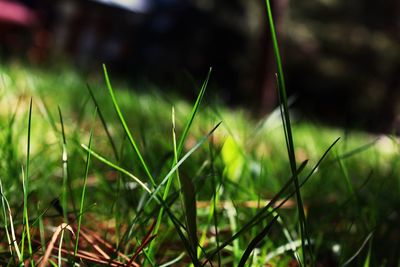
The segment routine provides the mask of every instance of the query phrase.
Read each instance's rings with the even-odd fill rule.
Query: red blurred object
[[[37,17],[34,11],[33,11],[27,7],[20,3],[12,1],[0,1],[0,24],[11,24],[18,25],[24,27],[34,27],[37,23]]]
[[[45,57],[38,52],[42,52],[40,47],[35,43],[39,36],[35,36],[42,31],[41,30],[39,17],[36,10],[32,9],[23,3],[16,1],[8,1],[0,0],[0,57],[3,59],[7,59],[15,57],[27,58],[31,61],[39,62]]]

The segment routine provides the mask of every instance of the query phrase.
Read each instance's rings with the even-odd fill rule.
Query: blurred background
[[[85,0],[75,1],[51,0],[13,1],[0,1],[0,56],[2,65],[17,61],[43,68],[50,68],[62,64],[70,65],[84,76],[101,72],[101,63],[106,63],[113,75],[133,83],[149,81],[164,90],[172,90],[189,98],[197,93],[196,87],[205,77],[210,67],[213,68],[211,85],[208,93],[230,105],[247,107],[255,116],[262,116],[272,111],[278,105],[275,90],[275,68],[264,0]],[[369,0],[338,1],[334,0],[294,1],[282,0],[272,2],[289,94],[294,100],[293,107],[306,117],[327,123],[352,128],[361,128],[376,132],[399,133],[400,127],[400,1],[388,0],[383,3]]]

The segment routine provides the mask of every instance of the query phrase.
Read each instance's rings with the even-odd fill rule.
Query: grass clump
[[[267,263],[278,266],[302,262],[301,241],[292,172],[288,166],[283,124],[273,115],[260,122],[252,121],[245,113],[198,102],[191,113],[189,104],[178,99],[173,116],[170,102],[163,102],[158,94],[153,98],[120,89],[114,92],[116,101],[146,165],[154,180],[155,186],[150,181],[114,110],[115,103],[105,94],[106,89],[94,86],[91,97],[83,81],[79,79],[83,98],[78,109],[75,103],[61,102],[60,109],[65,108],[60,117],[55,99],[63,93],[68,94],[68,83],[55,92],[47,88],[33,90],[17,87],[12,90],[3,90],[2,107],[7,111],[0,113],[2,155],[1,172],[4,231],[2,265],[11,265],[26,261],[40,264],[55,228],[67,222],[72,228],[76,237],[66,232],[61,245],[54,245],[49,262],[77,262],[96,263],[100,265],[115,264],[157,266],[168,264],[175,266],[195,265],[236,266],[252,263],[254,267]],[[390,250],[380,248],[382,243],[389,248],[398,242],[389,238],[395,231],[397,193],[399,189],[397,166],[399,157],[398,139],[385,136],[375,136],[360,132],[348,132],[304,121],[295,121],[291,124],[296,145],[293,151],[296,155],[296,165],[313,255],[305,265],[314,264],[337,265],[347,263],[357,265],[396,261]],[[23,175],[30,182],[26,196],[32,251],[30,258],[27,240],[22,244],[24,214],[19,208],[25,202],[19,197],[23,191],[21,165],[26,172],[25,162],[29,153],[29,175]],[[38,71],[11,67],[3,73],[11,78],[19,76],[19,72],[34,73]],[[321,156],[339,136],[344,136],[321,160]],[[30,136],[26,133],[28,113],[32,119]],[[19,99],[20,104],[14,107],[7,99]],[[210,136],[209,132],[219,121],[223,122]],[[28,112],[30,99],[24,95],[32,95],[32,111]],[[26,152],[27,136],[30,140],[30,153]],[[132,99],[136,105],[132,105],[119,99]],[[42,79],[56,79],[47,73]],[[38,84],[47,82],[36,80]],[[79,241],[75,243],[79,231]]]
[[[287,103],[282,66],[270,11],[267,1],[278,71],[277,79],[281,106],[265,120],[254,121],[242,110],[233,110],[207,102],[205,93],[210,74],[206,77],[193,106],[184,101],[157,93],[143,94],[121,88],[115,91],[107,70],[103,67],[105,83],[92,81],[88,87],[73,70],[46,72],[19,66],[1,66],[2,84],[0,92],[0,185],[3,211],[0,264],[6,266],[24,265],[133,266],[316,266],[395,266],[399,261],[396,249],[400,239],[396,238],[398,217],[397,211],[399,187],[399,143],[397,138],[389,136],[374,136],[361,132],[350,132],[292,118]]]

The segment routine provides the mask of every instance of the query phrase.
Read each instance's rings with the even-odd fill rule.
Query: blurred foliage
[[[348,127],[364,127],[374,131],[383,131],[399,130],[398,120],[400,103],[400,25],[398,19],[400,15],[400,5],[398,1],[392,0],[381,3],[360,0],[348,2],[332,0],[291,2],[283,29],[285,37],[285,54],[289,88],[293,94],[299,94],[299,105],[310,116],[320,117],[328,121],[339,121]]]

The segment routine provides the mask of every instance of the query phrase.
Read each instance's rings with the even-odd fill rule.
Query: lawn
[[[300,191],[295,185],[279,109],[263,119],[255,119],[243,109],[234,110],[209,100],[206,91],[198,84],[199,98],[189,102],[152,86],[137,90],[113,79],[113,73],[108,73],[113,89],[108,88],[100,66],[98,78],[84,78],[68,67],[48,71],[17,64],[1,65],[0,108],[0,172],[2,199],[1,242],[1,266],[14,266],[22,263],[41,266],[47,259],[46,251],[51,252],[48,263],[54,266],[74,263],[80,266],[197,266],[309,266],[398,266],[399,233],[398,229],[399,183],[399,141],[395,136],[374,135],[360,131],[330,127],[291,113],[296,173]],[[298,200],[297,193],[301,194],[301,207]]]

